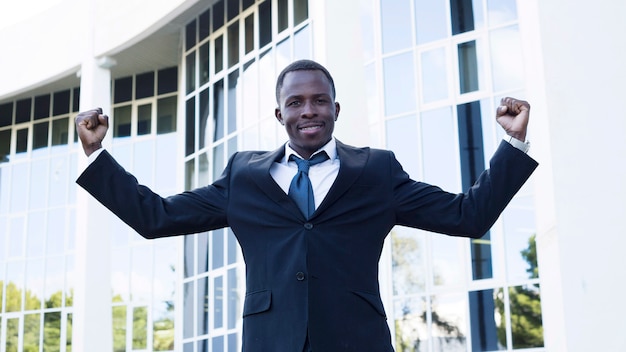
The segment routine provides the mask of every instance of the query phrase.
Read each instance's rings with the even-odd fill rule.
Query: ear
[[[339,115],[340,109],[340,104],[337,102],[333,103],[335,104],[335,116],[334,120],[337,121]]]
[[[282,114],[280,110],[281,109],[277,107],[276,109],[275,107],[275,116],[281,125],[284,125],[284,120],[283,122]]]

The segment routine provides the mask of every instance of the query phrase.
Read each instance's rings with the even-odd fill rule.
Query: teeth
[[[311,127],[306,127],[300,129],[302,130],[312,130],[317,129],[320,127],[318,126],[309,126]]]

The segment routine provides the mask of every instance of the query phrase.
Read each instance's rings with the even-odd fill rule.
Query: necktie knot
[[[309,159],[303,159],[293,154],[288,158],[292,161],[295,161],[298,167],[298,171],[308,174],[310,166],[318,164],[323,162],[330,158],[328,156],[324,151],[314,155]]]

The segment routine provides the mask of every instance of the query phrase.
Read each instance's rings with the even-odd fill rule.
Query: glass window
[[[294,26],[296,26],[307,19],[308,17],[308,0],[293,0],[293,4],[294,8],[293,10],[294,16]]]
[[[48,189],[49,193],[48,198],[48,206],[63,206],[66,204],[68,184],[71,178],[68,172],[68,162],[66,156],[61,156],[50,159],[50,174],[48,178]]]
[[[448,107],[422,112],[421,117],[421,138],[423,166],[423,181],[428,183],[435,184],[447,191],[454,192],[460,192],[461,190],[458,174],[458,158],[457,137],[455,133],[455,125],[452,113],[452,109]]]
[[[72,112],[77,112],[79,111],[80,103],[80,89],[81,88],[77,87],[73,89],[72,109]]]
[[[185,162],[185,188],[186,190],[190,190],[196,187],[195,178],[195,159],[192,159]]]
[[[428,343],[428,333],[429,329],[427,323],[427,313],[426,311],[428,302],[425,297],[411,297],[409,298],[402,298],[394,300],[395,333],[396,343],[395,347],[396,351],[429,352]]]
[[[214,270],[220,268],[224,266],[224,240],[225,238],[224,233],[224,229],[220,229],[218,230],[212,231],[211,238],[211,256],[212,260],[211,269]]]
[[[410,28],[412,28],[411,20],[410,1],[406,0],[398,0],[394,1],[381,1],[382,43],[383,53],[388,53],[410,47],[412,41]]]
[[[33,125],[33,144],[32,146],[33,150],[47,147],[48,145],[49,121],[38,123]]]
[[[157,134],[163,134],[176,131],[177,119],[177,96],[168,97],[159,99],[157,103]]]
[[[367,110],[370,123],[375,123],[379,121],[380,117],[380,107],[379,88],[376,77],[376,69],[374,64],[370,64],[365,67],[365,79],[367,99],[366,98]]]
[[[133,88],[132,90],[133,82],[132,77],[123,77],[125,78],[116,79],[114,82],[114,103],[119,103],[128,101],[132,100],[132,96]]]
[[[196,41],[196,25],[197,21],[193,20],[186,25],[185,32],[185,50],[189,50],[195,45]]]
[[[194,152],[195,144],[195,97],[191,97],[186,103],[186,118],[185,149],[185,155],[189,155]]]
[[[537,348],[544,346],[544,338],[542,322],[541,298],[539,285],[527,285],[523,286],[509,287],[510,316],[513,349]],[[502,311],[504,306],[503,302],[498,301],[499,314],[504,315]],[[499,330],[499,334],[504,334],[504,330],[502,326]]]
[[[228,264],[232,264],[236,262],[237,260],[237,256],[239,252],[237,239],[232,231],[232,229],[228,228],[227,231],[228,232],[227,237],[227,247]]]
[[[152,109],[152,104],[151,103],[138,106],[137,115],[137,135],[143,135],[151,133]]]
[[[478,64],[476,48],[476,41],[469,41],[471,42],[462,43],[458,45],[459,82],[461,94],[479,90],[479,83]]]
[[[44,314],[44,329],[43,342],[45,351],[59,351],[61,347],[61,312],[49,312]]]
[[[213,148],[213,178],[214,180],[218,178],[222,174],[224,167],[224,143],[220,143]]]
[[[397,226],[390,232],[392,243],[392,261],[393,291],[394,295],[405,295],[423,292],[425,288],[425,259],[426,253],[424,232],[406,227]]]
[[[375,51],[375,27],[374,12],[375,14],[374,6],[376,2],[372,1],[368,1],[360,6],[360,26],[363,49],[364,60],[367,61],[374,59]]]
[[[43,259],[37,259],[35,260],[30,260],[26,262],[25,299],[24,310],[37,310],[42,309],[41,300],[43,296],[43,282],[44,276],[43,271]]]
[[[223,40],[223,36],[220,36],[215,39],[214,44],[215,47],[214,52],[214,58],[215,72],[216,74],[223,70],[224,66],[224,55]]]
[[[489,23],[491,26],[517,20],[517,15],[516,0],[487,0],[487,7]]]
[[[145,350],[147,347],[147,332],[148,308],[144,306],[140,307],[135,307],[133,310],[133,331],[132,342],[133,350]]]
[[[73,255],[67,255],[66,258],[66,267],[65,271],[66,275],[65,286],[65,307],[73,307],[73,296],[75,289],[75,264]],[[72,247],[68,246],[68,249],[73,249]]]
[[[218,329],[224,326],[223,322],[224,318],[224,291],[223,276],[219,276],[214,278],[213,283],[213,328]],[[219,351],[224,349],[216,349]]]
[[[208,325],[209,321],[209,315],[211,311],[209,304],[209,281],[207,277],[202,278],[198,279],[197,305],[198,309],[197,320],[197,335],[204,335],[208,333],[209,327]]]
[[[496,308],[503,304],[503,290],[501,289],[489,289],[469,292],[470,319],[472,351],[492,351],[506,349],[507,343],[506,338],[506,334],[502,333],[506,327],[506,318]]]
[[[136,76],[135,99],[145,98],[154,96],[155,88],[155,79],[154,81],[155,76],[153,70]]]
[[[472,5],[472,0],[450,0],[450,4],[452,31],[453,35],[454,35],[474,30],[474,10]]]
[[[224,88],[224,81],[220,80],[214,84],[213,89],[213,134],[213,141],[216,141],[224,137],[225,114],[224,97],[225,99]]]
[[[10,151],[11,134],[11,130],[10,129],[8,130],[0,130],[0,164],[9,161]]]
[[[435,287],[458,287],[464,285],[465,279],[466,266],[464,261],[467,242],[465,239],[449,236],[435,235],[431,237],[432,257],[432,282]]]
[[[155,188],[162,191],[171,190],[176,184],[176,169],[177,161],[176,157],[178,153],[176,148],[175,148],[177,140],[175,134],[168,134],[170,135],[157,137],[155,154],[158,156],[155,160],[155,170],[154,174],[155,180]]]
[[[439,47],[422,53],[421,56],[422,65],[421,72],[421,89],[423,101],[426,103],[448,98],[448,76],[447,63],[448,61],[445,48]]]
[[[65,276],[64,260],[64,256],[50,256],[46,258],[45,269],[45,304],[47,308],[61,308],[63,304],[62,296],[64,287],[63,285]]]
[[[164,94],[178,91],[178,67],[172,67],[158,71],[158,90],[157,94]]]
[[[52,133],[51,144],[52,146],[63,145],[68,144],[69,126],[69,118],[59,118],[61,119],[56,119],[52,121]]]
[[[277,4],[277,15],[278,31],[279,33],[288,28],[288,13],[289,15],[288,8],[288,0],[276,0]]]
[[[467,320],[467,304],[462,294],[450,294],[446,295],[431,296],[431,309],[432,325],[431,330],[433,347],[433,351],[466,351],[467,331],[466,332]]]
[[[151,246],[147,245],[132,247],[131,256],[131,300],[136,301],[149,301],[152,295],[150,286],[144,283],[152,281],[153,260]]]
[[[228,27],[228,67],[230,68],[239,62],[239,23],[240,22],[236,21]]]
[[[254,48],[254,14],[252,14],[245,18],[244,23],[244,29],[245,33],[244,38],[245,43],[244,44],[244,48],[245,54],[247,54],[251,52]]]
[[[64,208],[50,209],[46,228],[41,227],[42,235],[47,233],[47,238],[46,242],[47,246],[46,251],[47,254],[63,254],[65,243],[65,232],[66,228],[65,223],[65,216],[66,212]],[[43,225],[43,218],[42,223]]]
[[[272,41],[272,22],[271,1],[265,1],[260,3],[258,7],[259,25],[259,47],[261,48],[268,44]]]
[[[225,7],[224,2],[223,0],[219,0],[214,4],[212,8],[213,10],[213,29],[214,33],[216,31],[224,25],[224,15]]]
[[[244,10],[253,5],[255,1],[256,0],[242,0],[242,10]]]
[[[209,116],[211,111],[210,96],[210,90],[208,86],[201,92],[199,97],[200,101],[199,130],[199,149],[203,149],[205,147],[211,142],[210,137],[211,136]]]
[[[11,179],[11,211],[18,212],[26,210],[28,198],[27,195],[28,185],[28,164],[24,163],[21,163],[13,166],[13,171]]]
[[[64,90],[66,91],[55,92],[53,95],[53,112],[52,116],[56,116],[64,114],[68,114],[70,109],[70,90]]]
[[[31,117],[31,103],[32,99],[30,98],[29,98],[17,101],[16,106],[15,122],[16,124],[30,121]]]
[[[113,137],[126,137],[131,135],[131,105],[122,106],[114,108],[114,131]]]
[[[222,334],[221,336],[217,336],[213,338],[212,339],[212,351],[224,351],[224,337]]]
[[[28,222],[26,242],[26,253],[27,257],[38,257],[44,255],[44,241],[46,232],[45,219],[45,211],[34,211],[29,214],[27,218]]]
[[[19,340],[20,318],[18,317],[16,318],[6,318],[6,334],[5,347],[6,351],[17,351],[18,349]],[[4,331],[1,332],[4,333]]]
[[[208,262],[209,236],[208,232],[204,232],[196,235],[197,239],[197,245],[196,243],[198,261],[197,266],[197,273],[199,274],[208,272]]]
[[[194,321],[195,323],[194,315],[195,311],[194,306],[194,281],[184,283],[183,304],[183,338],[189,338],[194,336]],[[186,253],[184,258],[187,258],[188,253]]]
[[[238,310],[240,300],[239,299],[238,287],[237,272],[235,268],[232,268],[228,270],[227,276],[228,294],[227,300],[228,304],[227,311],[228,312],[227,327],[228,329],[232,329],[236,328],[238,317],[240,316],[240,312]]]
[[[45,118],[50,116],[50,106],[51,98],[49,93],[45,95],[37,96],[34,101],[34,114],[33,116],[34,120]]]
[[[493,88],[495,92],[523,88],[524,84],[524,69],[522,48],[519,30],[518,26],[512,26],[492,31],[490,34],[491,56],[493,84]]]
[[[417,45],[422,44],[446,38],[448,34],[447,27],[447,8],[445,0],[415,0],[416,33]]]
[[[390,116],[415,110],[416,106],[416,95],[414,77],[414,64],[412,52],[409,52],[384,59],[383,65],[384,79],[385,105],[385,115]]]
[[[113,341],[113,347],[114,351],[126,351],[126,333],[127,329],[126,324],[127,314],[126,305],[120,306],[112,306],[112,319]]]
[[[504,227],[504,237],[507,266],[507,277],[511,280],[534,279],[539,277],[537,258],[535,222],[535,214],[533,210],[533,197],[524,194],[526,190],[522,189],[525,191],[520,192],[509,204],[502,215],[502,220]]]
[[[227,0],[227,21],[229,21],[236,17],[239,13],[239,0]]]
[[[200,63],[199,62],[200,87],[209,81],[210,69],[210,63],[209,59],[210,51],[210,42],[206,42],[206,43],[202,45],[199,49],[199,57]]]
[[[0,104],[0,127],[3,127],[12,125],[13,109],[13,102],[8,102],[10,103]]]
[[[387,148],[393,151],[396,157],[403,167],[406,172],[414,178],[418,176],[420,170],[418,157],[416,152],[420,150],[419,141],[415,136],[418,130],[417,118],[413,115],[391,119],[386,122],[387,142]]]
[[[131,270],[130,257],[130,247],[126,246],[121,246],[112,250],[111,257],[112,258],[111,265],[111,274],[112,302],[128,302],[130,299],[130,275]]]
[[[198,21],[199,27],[198,32],[199,30],[199,38],[198,40],[199,42],[206,38],[210,33],[210,10],[212,9],[208,9],[200,15]]]
[[[237,125],[237,93],[239,81],[239,71],[235,70],[228,75],[228,133],[232,133],[236,131]]]
[[[193,51],[187,55],[186,60],[186,93],[189,94],[195,89],[196,85],[195,73],[196,71],[196,53],[197,52]]]
[[[27,152],[28,148],[28,128],[24,128],[16,131],[16,153],[22,153]]]
[[[24,317],[23,351],[39,351],[40,342],[41,320],[41,313],[36,313],[34,314],[25,314]],[[9,349],[6,350],[9,351]]]
[[[145,139],[144,140],[140,140],[134,143],[133,154],[133,175],[144,184],[151,187],[154,183],[153,179],[154,175],[154,161],[155,157],[154,152],[154,144],[152,139]]]

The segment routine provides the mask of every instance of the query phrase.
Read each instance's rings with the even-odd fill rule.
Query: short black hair
[[[279,98],[281,89],[283,85],[284,79],[287,73],[295,71],[308,70],[319,70],[325,75],[328,80],[331,87],[332,97],[334,99],[336,95],[335,87],[333,78],[329,72],[325,67],[318,63],[312,60],[302,59],[304,60],[298,60],[293,62],[284,68],[279,75],[277,79],[276,86],[276,99],[278,104],[280,104]]]

